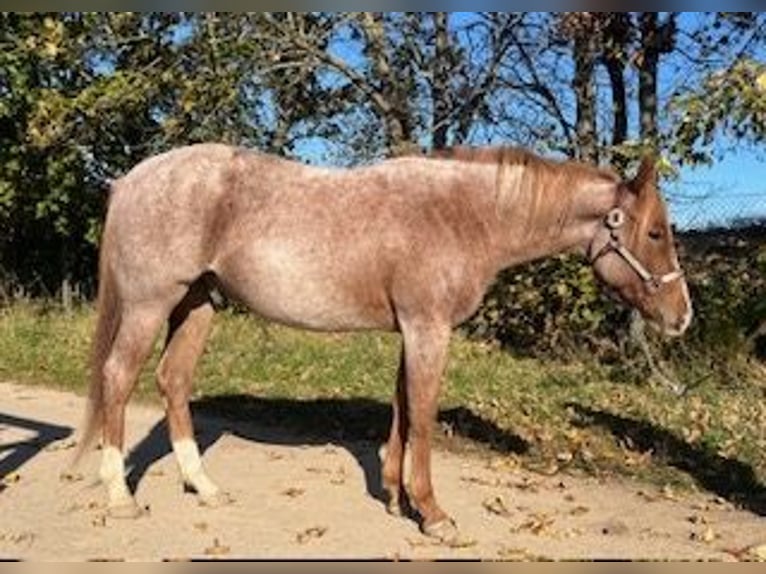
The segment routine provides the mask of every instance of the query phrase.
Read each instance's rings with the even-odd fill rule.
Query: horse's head
[[[691,323],[692,307],[687,286],[679,265],[666,206],[657,189],[657,178],[654,161],[646,157],[633,181],[620,184],[616,205],[606,216],[591,245],[590,256],[596,276],[620,299],[637,309],[644,317],[666,334],[681,335]]]

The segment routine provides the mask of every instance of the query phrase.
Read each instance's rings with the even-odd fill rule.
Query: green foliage
[[[487,295],[480,311],[464,326],[468,333],[475,337],[495,340],[511,351],[562,357],[570,355],[578,349],[614,347],[611,341],[615,325],[625,313],[606,299],[597,285],[591,269],[578,257],[565,255],[508,270],[502,273]]]
[[[694,317],[690,331],[678,342],[648,330],[651,352],[671,377],[687,387],[693,387],[706,380],[715,380],[716,384],[741,385],[741,381],[751,379],[764,357],[766,325],[766,232],[761,225],[737,230],[713,230],[679,236],[683,254],[682,260],[694,307]],[[517,355],[594,359],[611,366],[613,377],[641,384],[652,372],[642,351],[631,338],[628,311],[601,294],[588,266],[574,257],[563,256],[505,272],[491,289],[479,313],[463,326],[472,338],[498,343]]]
[[[713,72],[705,78],[699,88],[679,94],[673,101],[671,110],[675,117],[673,133],[669,139],[670,148],[674,155],[690,163],[708,162],[717,135],[722,132],[734,141],[762,142],[766,137],[766,63],[742,57],[726,70]]]

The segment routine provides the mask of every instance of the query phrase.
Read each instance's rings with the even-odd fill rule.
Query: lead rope
[[[645,322],[638,311],[634,309],[631,313],[629,330],[631,339],[637,342],[647,362],[652,374],[658,382],[667,388],[677,396],[680,397],[687,393],[688,387],[667,375],[659,366],[655,359],[646,334],[645,327]]]

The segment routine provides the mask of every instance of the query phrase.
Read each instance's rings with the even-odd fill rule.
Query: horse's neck
[[[560,189],[539,186],[528,191],[527,197],[519,196],[517,206],[511,205],[500,213],[508,214],[500,217],[498,265],[502,268],[566,252],[586,252],[606,213],[614,206],[616,198],[616,184],[606,181],[581,182],[573,189],[562,184]]]

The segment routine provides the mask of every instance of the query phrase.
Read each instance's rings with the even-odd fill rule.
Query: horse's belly
[[[335,331],[381,329],[389,330],[394,328],[395,320],[383,283],[370,270],[355,266],[351,267],[320,265],[315,258],[270,250],[266,252],[261,250],[256,257],[245,257],[227,261],[223,269],[217,271],[226,291],[259,315],[274,321],[292,326],[321,331]]]

